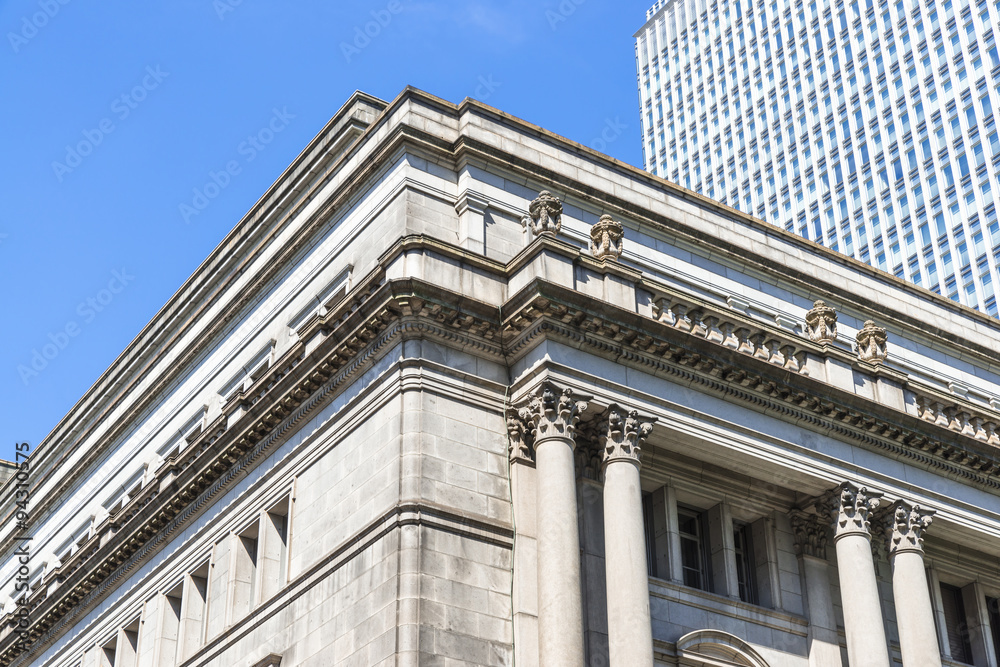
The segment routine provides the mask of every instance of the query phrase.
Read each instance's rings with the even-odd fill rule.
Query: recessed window
[[[758,588],[756,578],[756,571],[751,526],[744,523],[734,523],[734,548],[735,552],[739,598],[744,602],[751,604],[759,604]]]
[[[942,606],[950,651],[953,660],[970,664],[972,663],[972,654],[969,631],[961,588],[942,583],[940,587],[942,602]]]
[[[287,497],[262,514],[261,520],[262,543],[259,561],[260,565],[261,592],[260,599],[262,603],[280,590],[286,581],[288,534],[287,530],[288,524],[289,498]]]
[[[255,521],[251,526],[236,536],[234,547],[236,551],[234,564],[233,605],[233,620],[239,619],[249,614],[254,605],[256,588],[258,557],[259,523]]]
[[[171,667],[178,664],[178,643],[180,632],[183,603],[183,581],[165,594],[162,599],[163,609],[161,617],[159,651],[158,659],[156,665],[164,667]]]
[[[178,642],[179,662],[191,657],[200,647],[204,640],[207,600],[209,566],[207,562],[188,575],[183,600],[180,631]]]
[[[678,507],[678,531],[680,540],[683,581],[685,585],[707,591],[711,589],[711,570],[709,560],[708,537],[707,523],[704,513],[687,508]]]

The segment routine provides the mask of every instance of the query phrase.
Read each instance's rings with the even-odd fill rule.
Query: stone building
[[[996,664],[1000,621],[1000,433],[1000,332],[991,318],[476,102],[454,105],[409,88],[391,103],[355,94],[32,455],[28,525],[19,531],[11,482],[4,488],[1,665],[71,667],[401,665],[657,665],[769,667]],[[17,551],[30,535],[28,558]]]

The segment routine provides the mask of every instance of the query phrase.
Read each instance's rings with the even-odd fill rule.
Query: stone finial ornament
[[[837,336],[837,313],[833,308],[826,305],[824,301],[818,300],[814,302],[814,307],[806,313],[805,319],[807,336],[811,340],[818,343],[831,343],[835,341]]]
[[[791,525],[794,534],[796,554],[814,557],[825,560],[827,556],[827,544],[829,536],[829,526],[827,521],[823,521],[821,517],[798,510],[793,510],[790,514]]]
[[[544,190],[539,193],[538,197],[529,204],[529,216],[523,220],[530,228],[535,236],[545,233],[558,234],[561,228],[561,217],[563,210],[562,204],[560,200]]]
[[[882,493],[870,490],[865,487],[859,487],[849,481],[844,483],[825,493],[817,503],[817,509],[825,509],[833,519],[835,536],[839,538],[844,535],[854,533],[859,533],[870,536],[870,523],[872,514],[880,505]]]
[[[858,358],[863,361],[867,361],[873,363],[879,363],[885,360],[887,356],[887,334],[885,329],[876,325],[873,320],[869,320],[864,323],[864,327],[858,332],[856,337]]]
[[[623,252],[624,229],[621,223],[616,221],[609,214],[603,214],[591,230],[590,250],[594,257],[601,260],[611,259],[618,260]]]
[[[885,528],[888,542],[890,556],[902,551],[923,551],[923,533],[931,524],[935,510],[923,508],[918,505],[912,505],[904,500],[898,500],[890,507]]]
[[[567,387],[561,391],[551,383],[545,382],[531,399],[526,409],[526,414],[535,443],[550,437],[566,437],[573,438],[581,413],[587,409],[588,403],[584,400],[576,400],[571,389]]]
[[[604,465],[616,460],[631,460],[638,464],[641,460],[641,443],[651,432],[654,419],[641,419],[635,410],[627,411],[613,403],[599,418],[598,435],[598,440]]]

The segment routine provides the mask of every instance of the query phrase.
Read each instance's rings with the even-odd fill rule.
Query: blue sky
[[[356,88],[389,101],[409,84],[456,103],[470,96],[632,164],[642,163],[632,34],[642,25],[650,0],[618,2],[587,0],[487,2],[423,2],[416,0],[281,3],[262,0],[176,0],[168,3],[84,2],[80,0],[0,1],[0,80],[3,86],[0,239],[2,338],[0,353],[0,458],[13,459],[14,442],[40,443]],[[239,170],[212,200],[195,200],[211,177],[235,160]],[[246,140],[268,126],[281,129],[256,146]]]

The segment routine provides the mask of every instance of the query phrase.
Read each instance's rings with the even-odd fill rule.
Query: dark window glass
[[[990,597],[986,597],[986,603],[991,629],[994,653],[997,658],[1000,659],[1000,599]]]
[[[648,493],[643,493],[642,500],[645,538],[646,548],[647,570],[650,576],[657,576],[656,562],[654,550],[655,544],[655,540],[653,514],[652,495]]]
[[[735,524],[734,529],[734,539],[739,596],[742,601],[751,604],[759,604],[757,590],[756,577],[751,529],[748,524]]]
[[[686,508],[678,508],[678,526],[681,549],[681,556],[684,585],[704,590],[711,590],[710,571],[708,567],[707,532],[703,514]]]
[[[942,583],[941,587],[942,603],[951,656],[954,660],[970,664],[972,660],[972,654],[968,626],[963,602],[961,588]]]

